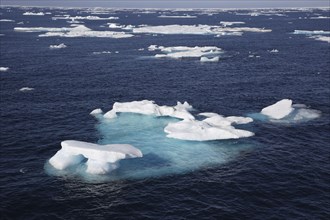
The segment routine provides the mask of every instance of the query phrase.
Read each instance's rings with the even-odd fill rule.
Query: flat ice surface
[[[219,60],[219,56],[217,56],[212,58],[202,57],[200,58],[200,62],[218,62]]]
[[[56,16],[51,18],[54,20],[73,20],[71,21],[80,20],[93,20],[91,21],[100,20],[109,20],[120,19],[117,17],[106,17],[92,16],[91,15],[87,16],[72,16],[66,15],[68,16]]]
[[[321,111],[313,109],[310,108],[303,104],[292,104],[292,100],[286,99],[284,99],[274,104],[264,108],[262,110],[260,113],[250,114],[250,117],[260,120],[264,121],[267,120],[271,122],[277,123],[290,124],[294,124],[304,122],[315,119],[321,117]]]
[[[179,46],[167,47],[154,45],[150,45],[148,49],[150,51],[159,51],[163,53],[164,54],[156,54],[155,57],[158,58],[172,58],[176,59],[192,57],[196,57],[198,58],[204,56],[209,56],[213,57],[215,56],[223,53],[222,49],[215,46],[207,46],[201,47],[197,46],[193,47],[183,46]],[[205,62],[205,57],[204,60]]]
[[[276,102],[276,103],[266,107],[261,110],[261,114],[263,114],[271,118],[275,119],[279,119],[283,118],[288,115],[293,111],[292,104],[292,100],[288,99],[283,99],[283,100]]]
[[[167,137],[185,140],[198,141],[220,140],[223,139],[236,139],[244,137],[249,137],[255,135],[252,132],[244,130],[239,129],[235,129],[232,125],[233,123],[240,124],[244,124],[252,122],[252,118],[237,117],[235,116],[228,117],[224,117],[215,113],[203,113],[199,115],[202,115],[208,117],[202,121],[196,120],[184,120],[179,122],[173,123],[169,123],[164,129],[165,132],[168,133]]]
[[[74,27],[65,28],[67,27],[60,28],[38,27],[28,27],[30,28],[22,27],[15,27],[14,29],[15,31],[26,32],[47,32],[38,36],[41,37],[93,37],[114,38],[123,38],[134,37],[132,36],[134,35],[123,32],[107,31],[95,31],[83,25],[78,25]]]
[[[55,169],[63,170],[71,166],[78,165],[86,158],[88,159],[87,166],[87,172],[94,174],[104,174],[113,170],[110,168],[115,168],[119,165],[113,164],[122,159],[129,158],[142,157],[143,155],[141,151],[131,145],[127,144],[114,144],[102,145],[79,141],[71,140],[61,142],[62,149],[57,152],[52,158],[50,158],[49,162]]]
[[[122,102],[124,103],[116,102],[114,104],[112,110],[108,111],[104,116],[106,118],[114,118],[118,115],[116,113],[122,112],[131,113],[135,113],[147,115],[162,116],[168,116],[183,119],[194,119],[193,115],[189,113],[189,110],[193,107],[186,102],[182,103],[178,102],[176,106],[160,106],[154,103],[154,101],[146,100],[141,100],[143,101]]]
[[[23,14],[23,15],[30,16],[42,16],[46,15],[42,12],[26,12],[24,13]]]
[[[9,70],[9,67],[0,67],[0,72],[5,72]]]
[[[168,25],[152,26],[136,27],[132,29],[133,33],[141,33],[162,34],[185,34],[206,35],[219,35],[227,33],[236,32],[271,32],[271,30],[269,29],[258,28],[242,27],[238,27],[232,28],[220,26],[198,25],[180,25],[174,24],[176,25]]]
[[[63,43],[62,43],[58,45],[50,45],[49,48],[52,49],[60,49],[68,47]]]

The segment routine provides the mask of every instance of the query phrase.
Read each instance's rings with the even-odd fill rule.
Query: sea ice
[[[276,49],[273,49],[268,52],[273,53],[278,53],[280,51]]]
[[[93,174],[105,174],[110,172],[118,167],[117,161],[127,158],[134,158],[143,156],[142,152],[138,149],[128,144],[114,144],[102,145],[79,141],[71,140],[61,141],[62,148],[51,158],[50,157],[49,163],[55,168],[59,170],[63,170],[71,166],[79,165],[86,159],[88,159],[86,164],[87,168],[86,172]]]
[[[212,58],[202,57],[200,58],[200,62],[218,62],[219,60],[219,56],[217,56]]]
[[[98,109],[94,109],[91,113],[90,111],[90,115],[98,115],[103,113],[103,112],[100,108],[96,108]]]
[[[187,15],[161,15],[157,17],[161,18],[197,18],[197,16]]]
[[[115,102],[113,106],[112,110],[108,111],[104,116],[106,118],[114,118],[118,115],[115,114],[121,112],[131,113],[135,113],[147,115],[162,116],[168,116],[183,119],[194,119],[194,116],[188,111],[192,109],[192,106],[190,105],[186,102],[182,103],[178,102],[176,106],[160,106],[154,103],[154,101],[144,100],[142,101],[136,101],[120,103],[121,102]]]
[[[23,15],[30,16],[43,16],[46,15],[42,12],[36,12],[38,13],[34,12],[27,12],[23,13]]]
[[[311,31],[307,30],[294,30],[293,34],[299,34],[312,35],[316,34],[317,35],[326,35],[330,34],[330,31],[318,30]]]
[[[237,22],[233,21],[234,22],[226,21],[221,21],[220,24],[225,27],[230,26],[236,25],[245,24],[245,22],[235,21]]]
[[[205,57],[218,55],[223,53],[223,49],[213,46],[198,47],[198,46],[193,47],[181,46],[167,47],[154,45],[150,45],[148,49],[149,51],[153,51],[158,50],[164,53],[162,54],[156,54],[155,57],[158,58],[176,58],[174,59],[187,58],[189,57],[194,58]]]
[[[9,70],[9,67],[0,67],[0,72],[5,72]]]
[[[52,49],[60,49],[68,47],[63,43],[62,43],[58,45],[50,45],[49,48]]]
[[[309,37],[319,41],[322,41],[330,43],[330,36],[328,36],[317,35]]]
[[[269,29],[258,28],[242,27],[236,27],[232,28],[220,26],[198,25],[163,25],[159,26],[152,26],[136,27],[132,29],[133,33],[139,33],[160,34],[184,34],[205,35],[219,35],[234,32],[271,32],[271,30]]]
[[[20,89],[18,90],[23,92],[27,91],[31,91],[35,89],[33,88],[27,87],[23,87]]]
[[[71,21],[80,20],[93,20],[91,21],[100,20],[109,20],[120,19],[117,17],[111,17],[103,18],[96,16],[75,16],[73,17],[69,15],[65,16],[56,16],[51,19],[54,20],[60,20],[58,19],[67,20],[73,20]]]
[[[0,22],[16,22],[14,20],[8,19],[0,19]]]
[[[265,115],[273,119],[281,119],[288,115],[294,110],[292,107],[292,100],[288,99],[284,99],[280,101],[279,101],[274,104],[264,108],[261,110],[261,114]]]
[[[168,133],[167,137],[185,140],[198,141],[220,140],[223,139],[236,139],[244,137],[249,137],[254,135],[254,133],[245,130],[237,129],[232,126],[233,123],[238,124],[244,124],[252,122],[252,118],[244,117],[235,117],[237,116],[224,117],[215,113],[203,113],[199,114],[208,118],[201,121],[193,119],[191,120],[185,120],[174,123],[169,123],[164,129],[165,132]]]

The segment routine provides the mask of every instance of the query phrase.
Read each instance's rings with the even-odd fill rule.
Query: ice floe
[[[83,25],[77,25],[73,27],[54,28],[46,27],[31,27],[27,28],[23,27],[15,27],[14,29],[15,31],[26,32],[47,32],[39,35],[39,37],[88,37],[119,38],[124,38],[133,37],[134,35],[123,32],[105,31],[95,31]]]
[[[0,19],[0,22],[16,22],[14,20],[8,19]]]
[[[98,108],[96,109],[94,109],[91,113],[90,111],[90,115],[96,115],[103,114],[103,113],[102,109]]]
[[[35,89],[33,88],[27,87],[23,87],[20,89],[18,90],[23,92],[27,91],[31,91]]]
[[[197,18],[197,16],[187,15],[161,15],[157,17],[161,18]]]
[[[176,25],[170,25],[152,26],[136,27],[132,29],[133,33],[138,33],[161,34],[180,34],[207,35],[218,35],[235,32],[271,32],[271,30],[269,29],[260,28],[240,27],[226,27],[220,26],[198,25],[178,25],[174,24]]]
[[[315,17],[310,17],[310,19],[330,19],[330,17],[326,16],[319,16]]]
[[[311,31],[309,30],[294,30],[293,34],[297,34],[312,35],[326,35],[330,34],[330,31],[318,30]]]
[[[46,15],[42,12],[26,12],[24,13],[23,14],[23,15],[28,16],[42,16]]]
[[[68,47],[63,43],[62,43],[58,45],[50,45],[49,48],[52,49],[60,49]]]
[[[284,99],[277,102],[276,103],[266,107],[261,110],[260,115],[266,116],[266,119],[267,119],[272,122],[283,123],[296,123],[308,121],[314,119],[315,119],[321,116],[321,111],[313,109],[311,109],[305,105],[303,104],[293,104],[292,100],[288,99]],[[260,117],[258,114],[252,114],[251,117],[253,117],[257,119],[265,120],[265,118]]]
[[[253,119],[248,117],[238,117],[234,116],[228,117],[224,117],[215,113],[201,113],[200,115],[207,117],[207,118],[201,121],[193,119],[189,120],[185,120],[174,123],[169,123],[164,129],[165,132],[168,133],[167,137],[185,140],[196,141],[207,141],[211,140],[232,139],[236,139],[244,137],[249,137],[254,135],[254,133],[249,131],[234,128],[232,125],[233,123],[238,124],[244,124],[249,123],[253,121]]]
[[[202,57],[200,58],[200,62],[218,62],[219,60],[219,56],[217,56],[212,58]]]
[[[61,141],[62,148],[51,158],[50,157],[49,163],[55,168],[59,170],[63,170],[70,167],[79,165],[79,164],[83,163],[85,159],[87,159],[86,166],[87,164],[86,172],[93,174],[105,174],[110,172],[115,169],[119,166],[117,162],[122,159],[131,158],[142,157],[143,155],[141,151],[131,145],[127,144],[114,144],[102,145],[79,141],[71,140]]]
[[[206,46],[202,47],[194,46],[196,47],[181,46],[167,47],[154,45],[150,45],[148,48],[149,51],[159,51],[163,53],[161,54],[156,54],[155,57],[158,58],[173,58],[178,59],[183,58],[187,58],[212,57],[223,53],[223,49],[213,46]]]
[[[93,20],[91,21],[100,20],[115,20],[120,18],[116,17],[107,17],[103,18],[98,16],[73,16],[75,17],[68,15],[64,16],[58,16],[52,17],[52,20],[73,20],[71,21],[80,20]]]
[[[274,119],[281,119],[288,115],[294,110],[292,107],[292,100],[288,99],[283,99],[283,100],[276,102],[276,103],[266,107],[261,110],[261,114],[262,114]]]
[[[317,35],[309,37],[319,41],[322,41],[330,43],[330,36],[328,36]]]
[[[272,53],[278,53],[280,51],[277,49],[273,49],[268,52]]]
[[[5,72],[9,70],[9,67],[0,67],[0,72]]]
[[[102,51],[100,52],[93,52],[94,55],[105,54],[110,54],[113,52],[109,51]]]
[[[194,116],[188,111],[192,109],[192,106],[190,105],[186,102],[182,103],[178,102],[176,106],[160,106],[154,103],[154,101],[146,100],[141,100],[143,101],[122,102],[124,103],[116,102],[114,104],[112,110],[108,111],[104,116],[105,118],[109,118],[109,119],[117,117],[117,113],[123,112],[130,113],[135,113],[147,115],[160,116],[168,116],[181,119],[194,119]]]
[[[245,24],[245,22],[235,21],[221,21],[220,24],[225,27],[229,26],[238,25]]]

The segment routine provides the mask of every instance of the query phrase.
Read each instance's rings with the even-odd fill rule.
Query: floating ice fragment
[[[200,58],[200,62],[218,62],[219,60],[219,56],[217,56],[212,58],[202,57]]]
[[[317,36],[313,36],[309,37],[319,41],[322,41],[330,43],[330,36],[326,36],[316,35]]]
[[[16,22],[14,20],[8,19],[0,19],[0,22]]]
[[[88,159],[86,164],[87,168],[86,172],[93,174],[105,174],[110,172],[118,167],[117,161],[127,158],[134,158],[143,156],[142,152],[138,149],[128,144],[116,144],[100,145],[86,142],[71,140],[67,140],[61,142],[62,149],[57,152],[52,158],[50,158],[49,162],[55,169],[63,170],[71,166],[75,166],[80,164],[85,160],[83,159]]]
[[[280,101],[279,101],[274,104],[269,106],[262,109],[261,114],[268,116],[271,118],[275,119],[279,119],[283,118],[288,115],[294,110],[292,107],[292,100],[288,99],[284,99]]]
[[[99,107],[98,109],[94,109],[91,113],[90,111],[90,115],[96,115],[104,113],[103,112]]]
[[[161,15],[157,17],[162,18],[197,18],[197,16],[187,15],[181,15],[183,16],[177,15]]]
[[[23,87],[20,89],[18,90],[23,92],[27,91],[31,91],[35,89],[33,88],[27,87]]]
[[[0,67],[0,72],[5,72],[9,70],[9,67]]]
[[[62,43],[58,45],[50,45],[49,49],[50,48],[51,49],[60,49],[68,47],[63,43]]]
[[[23,13],[23,15],[28,16],[43,16],[46,15],[42,12],[36,12],[38,13],[34,12],[27,12]]]
[[[244,137],[249,137],[254,135],[254,133],[245,130],[237,129],[232,126],[233,123],[239,124],[243,124],[248,123],[253,121],[253,118],[248,118],[232,116],[227,118],[222,116],[215,113],[203,113],[199,115],[202,115],[208,117],[202,121],[194,120],[196,119],[188,120],[184,120],[179,122],[173,123],[169,123],[164,129],[165,132],[168,133],[167,137],[185,140],[198,141],[218,140],[225,139],[236,139]]]
[[[278,53],[280,51],[276,49],[272,49],[272,50],[268,52],[273,53]]]
[[[111,17],[103,18],[96,16],[77,16],[73,17],[68,15],[64,16],[56,16],[51,19],[54,20],[60,20],[58,19],[67,20],[73,20],[71,21],[80,20],[95,20],[93,21],[98,20],[109,20],[120,19],[117,17]]]
[[[120,103],[121,102],[115,102],[113,106],[112,110],[108,111],[104,116],[106,118],[114,118],[116,117],[116,113],[122,112],[131,113],[135,113],[147,115],[162,116],[168,116],[183,119],[194,119],[194,116],[189,113],[189,111],[192,107],[186,102],[182,103],[178,102],[176,106],[170,107],[172,106],[160,106],[154,103],[154,101],[144,100],[142,101],[136,101]]]
[[[103,54],[111,54],[111,51],[102,51],[100,52],[94,52],[92,53],[96,55]]]
[[[239,21],[235,22],[234,20],[233,22],[227,21],[222,21],[219,23],[225,27],[235,25],[245,24],[245,22],[241,22]]]
[[[148,49],[150,51],[158,50],[164,53],[162,54],[156,54],[155,57],[158,58],[172,58],[176,59],[185,58],[198,58],[204,56],[211,56],[218,55],[223,53],[223,49],[213,46],[197,47],[199,46],[193,47],[182,46],[168,47],[154,45],[150,45]]]
[[[311,31],[307,30],[294,30],[293,34],[299,34],[312,35],[316,34],[317,35],[326,35],[330,34],[330,31],[318,30]]]

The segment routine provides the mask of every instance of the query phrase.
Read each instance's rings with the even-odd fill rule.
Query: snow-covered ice
[[[28,16],[42,16],[46,15],[42,12],[26,12],[24,13],[23,14],[23,15]]]
[[[75,17],[68,15],[66,16],[58,16],[52,17],[52,20],[70,20],[74,21],[79,20],[93,20],[91,21],[100,20],[115,20],[120,18],[116,17],[104,17],[104,18],[97,16],[73,16]]]
[[[193,47],[183,46],[163,47],[165,46],[150,45],[148,48],[149,51],[159,51],[163,53],[161,54],[156,54],[155,57],[158,58],[175,58],[173,59],[187,58],[212,57],[223,53],[223,49],[213,46],[209,46],[199,47],[197,46]]]
[[[103,113],[102,109],[98,108],[96,109],[94,109],[91,113],[90,111],[90,115],[98,115]]]
[[[49,48],[52,49],[60,49],[68,47],[63,43],[62,43],[58,45],[50,45]]]
[[[31,91],[35,89],[33,88],[27,87],[23,87],[20,89],[18,90],[23,92],[27,91]]]
[[[168,133],[167,137],[185,140],[198,141],[220,140],[223,139],[236,139],[244,137],[249,137],[254,135],[254,133],[245,130],[237,129],[232,126],[233,123],[238,124],[244,124],[249,123],[253,121],[253,119],[248,117],[235,117],[237,116],[224,117],[218,114],[214,113],[201,113],[200,115],[207,117],[207,118],[201,121],[193,119],[189,120],[185,120],[174,123],[169,123],[164,129],[165,132]]]
[[[200,58],[200,62],[218,62],[219,60],[219,56],[217,56],[212,58],[202,57]]]
[[[120,160],[127,158],[135,158],[143,156],[142,152],[138,149],[128,144],[114,144],[102,145],[79,141],[71,140],[61,141],[62,148],[51,158],[50,158],[49,162],[55,169],[63,170],[71,166],[79,165],[86,159],[88,159],[86,164],[87,166],[86,172],[93,174],[105,174],[110,172],[120,166],[116,163]]]
[[[0,72],[5,72],[9,70],[9,67],[0,67]]]
[[[192,109],[192,106],[190,105],[186,102],[182,103],[178,102],[176,106],[160,106],[154,103],[154,101],[146,100],[142,100],[144,101],[139,101],[125,102],[121,103],[119,102],[115,102],[113,106],[112,110],[108,111],[104,116],[106,118],[114,118],[118,115],[116,114],[122,112],[131,113],[135,113],[147,115],[162,116],[168,116],[183,119],[194,119],[194,116],[188,111]]]
[[[288,99],[283,99],[283,100],[276,102],[276,103],[266,107],[261,110],[261,114],[262,114],[274,119],[279,119],[283,118],[288,115],[293,111],[292,104],[292,100]]]
[[[73,27],[54,28],[46,27],[28,27],[30,28],[22,27],[15,27],[14,29],[15,31],[26,32],[47,32],[39,35],[39,37],[89,37],[120,38],[124,38],[133,37],[134,35],[123,32],[105,31],[95,31],[83,25],[77,25]]]

